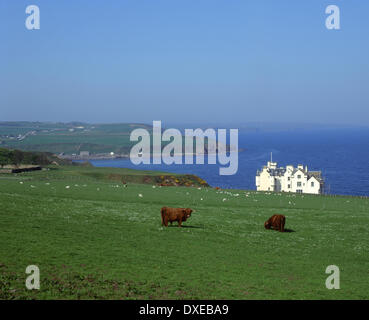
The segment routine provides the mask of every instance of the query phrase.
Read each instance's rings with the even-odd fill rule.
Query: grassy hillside
[[[19,122],[0,122],[0,144],[4,147],[18,149],[26,151],[50,152],[55,153],[77,154],[81,151],[89,151],[91,154],[116,152],[117,154],[128,153],[132,144],[129,140],[130,132],[136,128],[144,128],[151,132],[151,126],[143,124],[126,123],[116,124],[89,124],[76,122],[68,123]]]
[[[0,148],[0,170],[4,166],[16,166],[25,164],[26,165],[39,165],[62,164],[72,164],[72,162],[70,161],[57,158],[56,156],[50,153],[36,152],[25,152],[18,150],[13,150],[2,148]]]
[[[69,123],[18,122],[0,122],[0,147],[16,149],[27,151],[48,152],[56,154],[63,153],[68,156],[80,154],[81,151],[88,151],[92,157],[101,154],[110,155],[112,151],[115,155],[124,156],[129,155],[130,149],[137,142],[130,142],[130,133],[135,129],[140,128],[147,129],[151,134],[152,130],[151,125],[130,123],[105,124]],[[196,140],[192,142],[194,150],[196,150]],[[207,146],[208,142],[205,138],[205,151],[207,151]],[[163,142],[161,147],[164,147],[168,142]],[[227,150],[232,149],[227,144]]]
[[[365,198],[273,194],[235,190],[217,190],[209,188],[160,187],[147,184],[128,183],[128,188],[111,179],[109,175],[156,176],[154,172],[136,172],[132,170],[68,167],[14,175],[0,175],[0,299],[34,298],[39,299],[94,299],[278,299],[368,299],[369,271],[369,200]],[[165,206],[192,207],[195,211],[182,228],[161,226],[160,207]],[[25,290],[25,268],[31,264],[39,265],[41,273],[41,288],[38,292]],[[264,229],[263,222],[274,213],[286,214],[286,227],[294,232],[281,233]],[[326,267],[333,264],[339,266],[341,273],[341,290],[329,290],[325,289]]]

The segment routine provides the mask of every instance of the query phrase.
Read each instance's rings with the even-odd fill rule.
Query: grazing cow
[[[176,208],[164,207],[161,209],[162,225],[167,227],[169,221],[172,225],[172,222],[177,221],[178,223],[178,227],[181,227],[182,222],[186,221],[191,215],[191,214],[193,210],[189,208]]]
[[[284,233],[285,217],[286,216],[277,214],[269,218],[264,224],[265,228],[268,229],[272,229],[277,230]]]

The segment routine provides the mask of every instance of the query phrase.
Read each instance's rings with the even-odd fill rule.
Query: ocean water
[[[325,180],[326,192],[330,194],[343,195],[369,196],[369,129],[340,129],[312,130],[266,133],[239,133],[239,148],[245,149],[239,155],[238,173],[231,176],[223,176],[219,175],[220,164],[211,165],[207,164],[201,165],[137,165],[132,164],[129,159],[97,160],[91,160],[92,164],[99,167],[118,167],[148,170],[154,170],[178,173],[195,174],[206,180],[210,185],[214,187],[256,190],[255,181],[256,171],[262,168],[269,161],[271,151],[273,155],[273,161],[277,162],[279,166],[294,165],[295,167],[299,164],[307,165],[309,170],[321,171]]]

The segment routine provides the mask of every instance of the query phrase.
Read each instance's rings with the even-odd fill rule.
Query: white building
[[[257,171],[256,178],[256,186],[258,191],[292,192],[297,193],[322,194],[324,183],[320,171],[308,171],[307,166],[299,165],[295,168],[291,165],[284,167],[277,168],[277,163],[270,161],[265,165],[261,171]]]
[[[89,151],[80,151],[80,156],[83,157],[88,157],[90,155]]]

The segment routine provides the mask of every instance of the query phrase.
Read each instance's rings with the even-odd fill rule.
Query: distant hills
[[[152,132],[152,128],[151,124],[138,123],[125,123],[95,124],[80,122],[71,122],[67,123],[59,122],[50,122],[4,121],[0,123],[0,147],[10,149],[15,149],[24,151],[41,152],[48,152],[57,155],[61,158],[79,160],[100,159],[128,157],[131,148],[135,142],[130,142],[130,134],[134,129],[142,128]],[[166,128],[176,128],[183,131],[186,128],[199,128],[203,129],[212,128],[216,129],[221,128],[227,129],[238,128],[240,133],[290,131],[342,127],[342,126],[311,124],[270,123],[262,122],[244,122],[237,125],[215,123],[201,124],[184,124],[168,122],[164,124]],[[205,143],[205,153],[207,148]]]
[[[131,123],[111,124],[89,124],[80,122],[62,123],[36,122],[21,122],[0,122],[0,147],[26,151],[41,152],[48,152],[56,154],[78,155],[83,152],[95,155],[109,155],[113,153],[116,155],[128,155],[132,143],[129,139],[131,131],[137,128],[143,128],[151,132],[151,125]]]
[[[139,128],[143,128],[152,134],[152,126],[147,124],[136,123],[93,124],[78,122],[63,123],[61,122],[54,123],[50,122],[29,122],[21,121],[19,122],[0,122],[0,147],[25,151],[40,152],[48,152],[57,155],[62,159],[82,160],[115,158],[128,157],[132,146],[137,142],[130,142],[130,135],[133,130]],[[207,143],[205,140],[205,153],[207,153]],[[230,150],[230,146],[226,146],[227,150]]]

